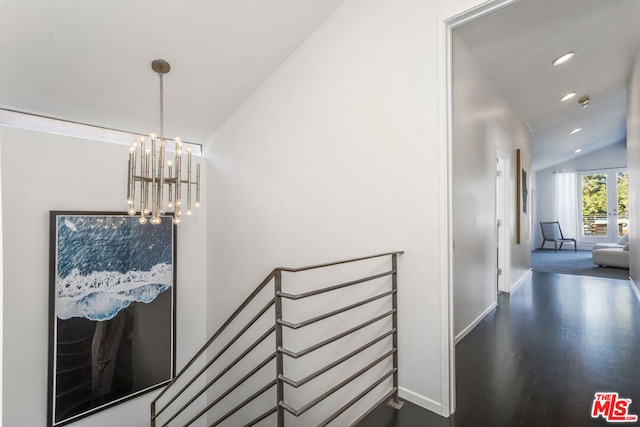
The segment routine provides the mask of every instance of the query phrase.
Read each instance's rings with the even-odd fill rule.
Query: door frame
[[[502,224],[498,229],[497,234],[498,266],[502,268],[501,280],[497,277],[497,288],[498,292],[510,292],[511,274],[510,263],[509,236],[510,225],[509,218],[509,213],[511,208],[510,185],[509,175],[510,167],[510,160],[508,155],[499,149],[496,149],[496,159],[503,163],[500,169],[501,175],[497,180],[501,183],[496,185],[496,221],[501,218]]]
[[[447,417],[454,413],[456,405],[454,316],[453,263],[453,239],[452,218],[453,214],[452,171],[453,91],[453,31],[460,26],[526,0],[491,0],[487,2],[438,21],[438,40],[439,52],[438,57],[439,117],[445,118],[439,122],[440,165],[447,179],[441,180],[441,204],[447,208],[441,210],[440,226],[442,230],[446,230],[440,242],[441,253],[446,255],[442,257],[441,267],[441,277],[446,278],[443,282],[440,301],[442,317],[441,328],[441,396],[440,415]]]
[[[628,167],[621,167],[617,168],[608,168],[589,170],[582,170],[577,172],[577,185],[578,217],[577,221],[580,227],[579,231],[578,242],[586,244],[605,243],[612,243],[618,241],[621,236],[618,236],[618,207],[617,174],[624,172],[628,173]],[[598,174],[606,175],[607,179],[607,235],[602,237],[586,236],[583,235],[583,228],[582,207],[583,203],[582,186],[582,176],[595,175]]]

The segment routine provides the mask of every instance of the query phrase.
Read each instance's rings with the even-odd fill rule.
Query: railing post
[[[276,269],[274,279],[275,287],[275,329],[276,347],[276,372],[277,404],[277,427],[284,427],[284,409],[281,405],[284,400],[284,383],[281,378],[284,374],[283,357],[283,353],[280,351],[283,347],[283,328],[280,322],[282,319],[282,299],[279,295],[282,289],[282,284],[281,271]]]
[[[151,403],[150,410],[151,414],[150,423],[150,427],[155,427],[156,425],[156,401],[154,401]]]
[[[399,409],[404,405],[399,399],[398,364],[398,315],[397,292],[398,287],[397,280],[397,255],[395,252],[392,256],[392,289],[394,292],[392,295],[392,307],[394,311],[392,318],[392,327],[394,331],[393,336],[393,347],[395,351],[393,355],[393,367],[395,371],[393,375],[393,382],[394,392],[391,404],[395,409]]]

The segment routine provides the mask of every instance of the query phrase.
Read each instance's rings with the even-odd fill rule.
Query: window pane
[[[595,174],[591,175],[582,175],[582,198],[583,236],[607,236],[607,182],[605,174]]]
[[[617,198],[618,220],[618,228],[617,226],[618,237],[625,235],[628,231],[628,220],[629,216],[628,205],[628,172],[617,173]]]

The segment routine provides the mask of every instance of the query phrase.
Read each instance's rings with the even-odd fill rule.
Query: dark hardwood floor
[[[630,398],[629,414],[640,415],[640,305],[627,281],[592,277],[534,272],[531,282],[524,284],[511,294],[500,294],[497,309],[492,312],[466,337],[456,346],[457,410],[448,420],[410,403],[398,412],[383,404],[360,423],[361,427],[395,427],[431,426],[435,427],[492,426],[569,426],[610,425],[604,420],[590,417],[595,392],[618,392],[621,398]]]

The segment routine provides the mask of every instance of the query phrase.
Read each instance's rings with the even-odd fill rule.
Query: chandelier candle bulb
[[[178,205],[175,206],[175,210],[173,222],[176,225],[180,223],[181,209],[182,208]]]

